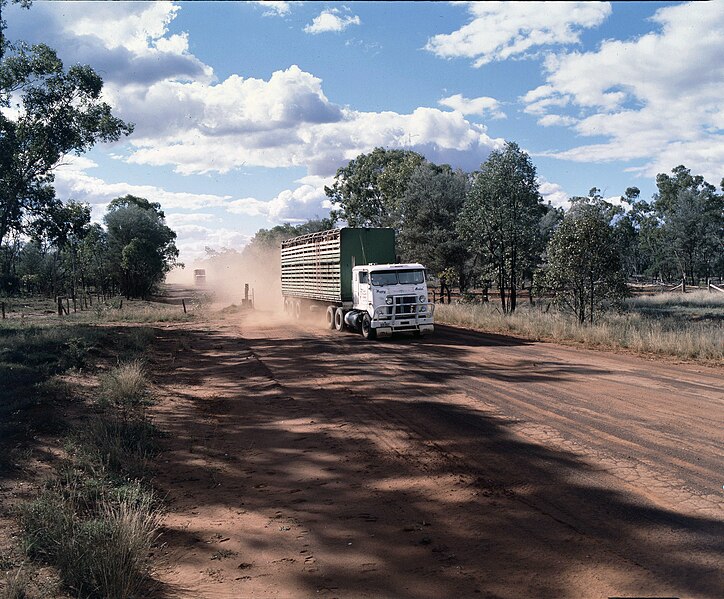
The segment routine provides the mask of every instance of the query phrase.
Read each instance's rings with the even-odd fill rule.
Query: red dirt
[[[171,597],[572,597],[647,596],[720,597],[724,588],[721,566],[724,527],[721,467],[724,413],[721,369],[676,365],[440,327],[430,339],[399,338],[367,343],[358,335],[324,330],[316,323],[298,325],[250,314],[204,324],[172,324],[159,329],[153,366],[159,402],[154,409],[157,424],[169,433],[155,483],[168,494],[169,509],[164,528],[165,555],[158,562],[157,574]]]

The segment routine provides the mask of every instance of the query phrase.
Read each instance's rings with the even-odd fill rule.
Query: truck
[[[194,282],[196,286],[205,286],[206,282],[206,273],[205,269],[194,269]]]
[[[418,263],[396,264],[395,231],[389,228],[361,228],[347,227],[307,234],[283,241],[281,245],[281,284],[285,311],[297,319],[310,310],[325,310],[327,327],[341,331],[348,329],[361,333],[367,339],[387,337],[399,332],[409,332],[416,336],[425,335],[434,332],[434,304],[428,301],[427,276],[425,267]]]

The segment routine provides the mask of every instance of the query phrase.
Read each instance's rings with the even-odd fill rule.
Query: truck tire
[[[366,339],[372,340],[376,339],[376,330],[371,327],[371,320],[369,314],[365,313],[362,319],[361,329],[363,337]]]
[[[344,316],[344,310],[340,307],[336,307],[334,314],[334,326],[335,330],[339,331],[343,331],[345,327]]]
[[[296,320],[300,320],[301,318],[301,312],[302,304],[300,300],[295,300],[293,304],[293,313]]]
[[[328,329],[335,329],[335,320],[336,306],[328,306],[326,313],[326,321]]]

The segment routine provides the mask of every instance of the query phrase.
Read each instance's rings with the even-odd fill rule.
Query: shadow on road
[[[254,562],[256,554],[300,545],[285,558],[296,564],[278,575],[305,595],[418,597],[509,596],[568,597],[613,590],[623,594],[681,594],[716,597],[723,578],[712,566],[721,556],[724,525],[720,520],[685,515],[655,507],[600,484],[596,468],[576,455],[520,440],[504,418],[456,404],[445,393],[447,384],[466,376],[524,384],[601,372],[587,365],[519,361],[502,365],[465,363],[466,348],[476,345],[526,343],[520,340],[448,329],[444,337],[422,340],[403,339],[371,346],[361,338],[264,338],[249,343],[228,333],[199,329],[159,330],[154,368],[156,384],[173,401],[160,422],[168,433],[159,482],[170,493],[172,510],[191,509],[201,515],[222,510],[265,514],[271,523],[266,537],[245,538],[232,527],[222,530],[246,551],[236,560],[250,563],[247,579],[253,579],[264,564]],[[172,530],[163,539],[173,548],[192,547],[209,561],[218,546],[191,531]],[[374,364],[385,364],[381,374]]]

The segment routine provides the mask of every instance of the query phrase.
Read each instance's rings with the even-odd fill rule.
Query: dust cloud
[[[281,290],[280,249],[247,248],[243,253],[232,250],[223,250],[188,264],[184,269],[176,268],[167,274],[166,283],[177,284],[207,292],[215,306],[222,307],[232,305],[241,305],[245,295],[245,284],[249,285],[248,298],[254,301],[255,308],[264,312],[283,313],[283,300]],[[197,268],[205,270],[205,281],[197,281],[194,272]]]

